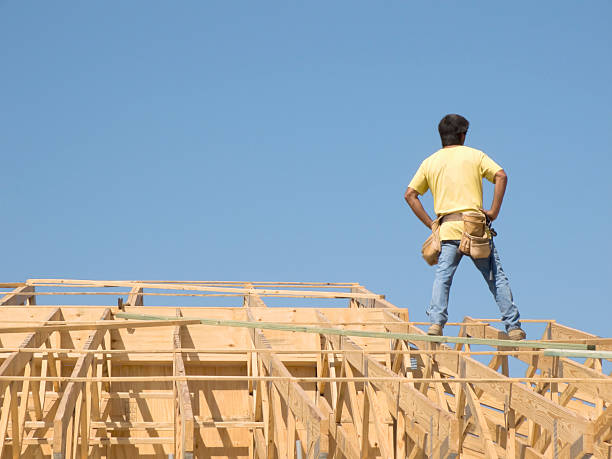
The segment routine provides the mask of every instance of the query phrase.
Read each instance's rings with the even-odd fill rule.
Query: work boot
[[[443,326],[439,324],[432,324],[429,328],[427,334],[427,335],[434,336],[441,336],[442,334]]]
[[[515,328],[511,330],[508,332],[508,336],[510,340],[518,341],[523,340],[526,338],[526,334],[524,330],[523,330],[519,327],[520,328]]]

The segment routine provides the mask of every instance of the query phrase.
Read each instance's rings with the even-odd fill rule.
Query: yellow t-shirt
[[[431,188],[433,196],[435,213],[439,216],[457,212],[472,211],[482,208],[482,181],[483,177],[493,183],[496,172],[503,169],[483,152],[466,146],[458,146],[441,149],[423,161],[409,185],[421,195]],[[460,240],[463,230],[463,222],[458,221],[454,222],[445,222],[440,228],[440,240]]]

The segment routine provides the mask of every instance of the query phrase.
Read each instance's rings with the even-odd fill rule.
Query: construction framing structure
[[[422,323],[410,322],[408,312],[356,283],[319,283],[131,281],[92,281],[61,279],[32,279],[16,284],[0,284],[4,295],[0,302],[0,458],[210,458],[214,457],[249,458],[448,458],[572,458],[612,456],[612,376],[606,372],[612,357],[612,341],[547,320],[525,320],[526,325],[541,326],[543,337],[536,341],[510,343],[496,320],[465,317],[453,337],[427,337]],[[173,306],[152,306],[157,302]],[[306,301],[310,307],[297,307]]]

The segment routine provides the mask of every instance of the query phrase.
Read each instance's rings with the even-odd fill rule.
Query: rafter
[[[143,291],[144,289],[141,287],[133,287],[130,291],[127,302],[126,301],[125,306],[143,306],[143,296],[144,298]]]
[[[85,383],[69,381],[62,396],[54,421],[54,438],[53,447],[54,459],[61,459],[66,457],[68,443],[73,447],[77,446],[71,440],[67,431],[69,423],[72,421],[72,428],[75,432],[79,431],[81,426],[76,421],[80,416],[81,406],[77,406],[77,401],[83,394]],[[73,377],[82,377],[86,376],[93,361],[93,354],[82,354],[78,360],[71,375]],[[99,329],[92,332],[82,348],[85,350],[96,350],[102,343],[107,329]],[[112,319],[111,309],[106,308],[100,319],[103,321]],[[81,437],[85,436],[89,438],[89,431],[81,433]]]
[[[0,306],[15,305],[36,305],[36,298],[35,287],[31,285],[22,285],[17,287],[17,288],[0,299]]]
[[[469,357],[450,354],[437,354],[435,358],[439,365],[448,374],[456,374],[456,369],[465,364],[465,376],[476,379],[471,383],[475,389],[481,389],[499,402],[504,403],[551,433],[556,427],[559,437],[571,442],[580,441],[585,453],[592,451],[593,445],[593,428],[590,421],[582,415],[563,407],[522,385],[517,383],[507,384],[502,381],[507,377]],[[384,325],[391,331],[403,329],[407,326],[410,332],[424,334],[422,330],[410,324],[403,323],[399,318],[395,317],[398,323],[397,326],[391,325]],[[499,379],[500,383],[478,381],[477,378]],[[394,317],[391,313],[386,315],[390,318]]]
[[[175,383],[175,388],[177,395],[176,403],[180,421],[180,431],[178,449],[179,459],[192,459],[194,454],[195,447],[194,442],[194,417],[191,397],[187,381],[177,380]],[[174,371],[177,376],[185,376],[186,372],[182,353],[175,353],[174,358]],[[182,344],[181,333],[187,333],[186,326],[178,326],[174,328],[173,339],[173,348],[179,350],[183,348]],[[177,317],[182,317],[182,312],[178,307],[176,313]]]
[[[14,352],[0,365],[0,376],[18,375],[24,369],[26,364],[31,360],[33,354],[25,352]],[[28,335],[19,347],[22,348],[39,348],[48,338],[54,330],[52,329],[40,329]],[[64,320],[60,308],[56,308],[45,320],[46,324],[59,320]],[[0,393],[6,386],[7,382],[0,382]]]
[[[326,452],[328,448],[327,439],[329,427],[329,421],[311,400],[299,384],[292,381],[282,381],[274,380],[272,383],[288,407],[293,413],[298,421],[302,423],[306,430],[308,439],[306,450],[308,458],[318,458],[320,453]],[[269,375],[290,377],[291,373],[274,353],[261,353],[257,355]],[[273,349],[262,331],[254,328],[251,332],[251,338],[256,348]],[[246,312],[247,320],[255,322],[255,318],[248,308]]]
[[[609,376],[568,358],[539,356],[535,359],[527,355],[517,353],[516,358],[544,372],[550,374],[555,366],[558,377],[593,379],[593,383],[573,383],[572,386],[595,398],[601,398],[607,402],[612,402],[612,384],[597,384],[597,379],[610,380]],[[507,339],[506,333],[489,325],[466,325],[466,332],[468,336],[490,339]],[[468,323],[475,320],[470,317],[466,316],[463,321]],[[569,401],[569,397],[566,396],[565,402]]]
[[[252,283],[245,283],[244,286],[248,291],[248,293],[244,295],[243,300],[243,306],[248,307],[267,307],[265,303],[255,289]]]
[[[416,443],[422,440],[422,432],[429,432],[436,447],[449,437],[455,434],[456,424],[451,414],[432,402],[407,382],[396,383],[373,380],[372,385],[385,394],[391,407],[399,404],[400,409],[415,422],[418,427],[412,426],[407,426],[407,433]],[[392,377],[397,375],[379,363],[370,356],[360,353],[363,349],[350,338],[336,335],[324,335],[330,342],[334,349],[347,349],[357,351],[353,353],[345,353],[344,357],[356,370],[365,375],[375,377]],[[321,323],[331,326],[329,320],[321,311],[317,311],[317,316]],[[444,454],[451,455],[455,453],[451,444]]]
[[[9,420],[11,423],[11,429],[13,440],[13,455],[20,453],[21,447],[20,441],[23,433],[23,424],[20,420],[17,392],[20,387],[22,390],[22,410],[26,410],[27,404],[23,405],[23,400],[27,400],[27,393],[29,393],[29,386],[26,382],[20,383],[16,381],[12,382],[4,380],[0,380],[0,394],[4,394],[4,399],[1,410],[0,419],[0,456],[2,456],[6,443],[6,436]],[[33,358],[33,353],[25,352],[12,352],[0,366],[0,376],[17,376],[22,374],[26,368],[31,368],[30,364]],[[47,330],[39,330],[28,335],[19,347],[20,349],[33,348],[38,348],[44,344],[48,339],[52,332]],[[64,319],[60,308],[55,308],[46,319],[45,323]]]

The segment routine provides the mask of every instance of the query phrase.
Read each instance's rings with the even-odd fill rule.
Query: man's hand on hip
[[[499,212],[494,212],[493,210],[489,210],[481,209],[481,210],[486,216],[490,221],[494,221],[498,216]]]

